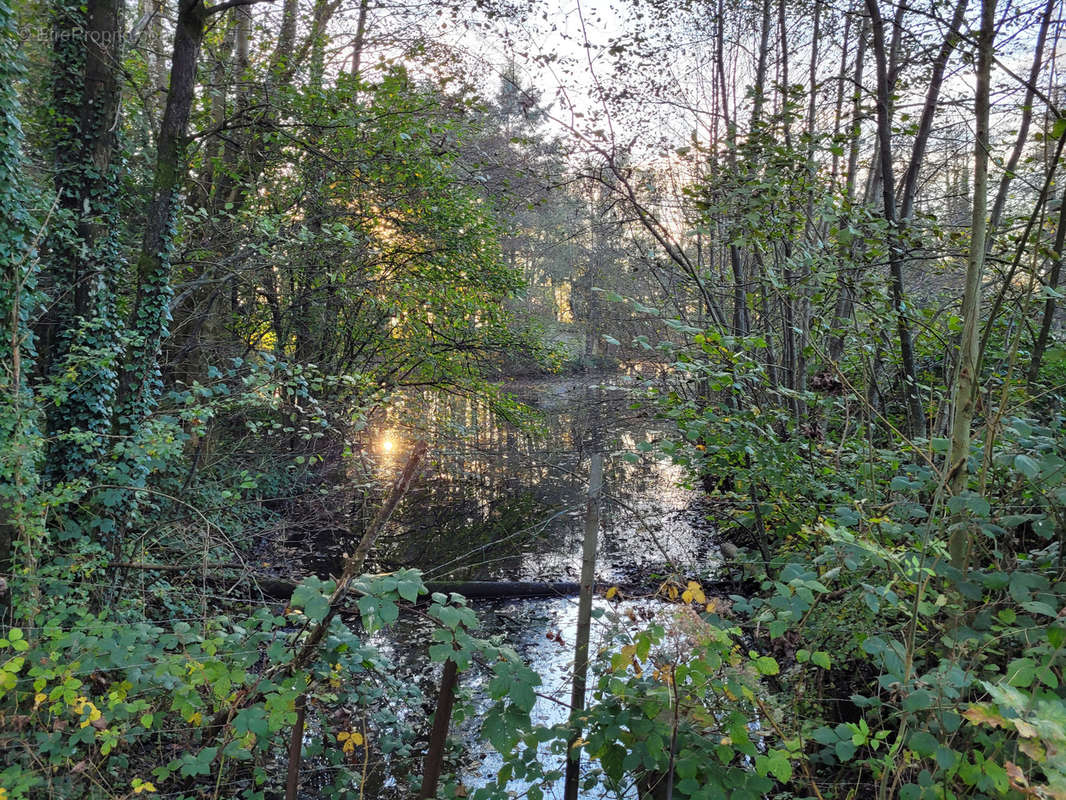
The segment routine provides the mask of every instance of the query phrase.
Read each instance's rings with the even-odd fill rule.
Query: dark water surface
[[[536,431],[519,430],[465,398],[409,397],[367,433],[366,449],[381,477],[391,479],[402,467],[412,443],[421,436],[429,441],[431,459],[375,550],[373,570],[413,567],[423,570],[426,580],[475,580],[574,581],[579,579],[589,457],[594,452],[604,453],[604,486],[597,566],[598,583],[645,583],[670,574],[709,575],[718,568],[719,554],[697,492],[681,486],[681,469],[640,451],[640,443],[652,443],[667,430],[646,411],[632,408],[634,388],[624,377],[601,375],[586,379],[556,378],[521,382],[504,388],[541,413]],[[482,622],[481,636],[500,635],[543,677],[542,694],[569,704],[577,605],[575,596],[471,601]],[[424,657],[429,633],[422,622],[401,617],[400,624],[376,642],[433,697],[435,677]],[[631,617],[647,617],[662,610],[654,599],[609,604],[601,596],[594,603],[604,613],[594,624],[592,648]],[[499,758],[468,733],[465,784],[474,787],[496,773]],[[323,543],[319,572],[337,572],[340,552],[352,548],[352,542]],[[547,725],[567,718],[563,704],[539,699],[534,716]],[[468,673],[462,683],[477,699],[485,678]],[[545,788],[545,797],[562,796],[561,786]]]
[[[680,487],[681,469],[638,451],[639,444],[661,438],[664,423],[651,419],[647,411],[633,408],[633,388],[623,376],[598,379],[546,379],[512,384],[504,388],[540,413],[536,431],[521,431],[465,398],[407,398],[367,435],[367,444],[381,477],[392,478],[402,467],[413,440],[423,435],[430,444],[430,463],[411,490],[398,516],[375,548],[376,569],[414,567],[423,570],[427,580],[578,580],[589,458],[596,451],[605,454],[603,507],[597,575],[604,582],[622,582],[677,569],[707,568],[710,540],[696,492]],[[635,464],[625,458],[626,452],[639,456]]]

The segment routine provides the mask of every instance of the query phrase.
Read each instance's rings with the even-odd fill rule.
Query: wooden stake
[[[458,678],[457,663],[449,658],[444,664],[437,704],[424,763],[424,771],[419,800],[430,800],[436,796],[439,779],[442,770],[445,748],[450,722]]]
[[[581,714],[585,707],[585,700],[591,620],[592,598],[594,585],[598,531],[600,519],[600,501],[602,486],[602,455],[597,453],[591,457],[588,495],[585,518],[581,582],[580,587],[570,719],[572,731],[568,744],[564,791],[564,800],[577,800],[580,762],[580,748],[577,744],[581,735]]]
[[[306,694],[301,694],[296,698],[295,705],[297,717],[292,730],[289,749],[289,758],[285,799],[290,800],[296,800],[297,796],[302,750],[302,742],[305,722],[306,700]]]

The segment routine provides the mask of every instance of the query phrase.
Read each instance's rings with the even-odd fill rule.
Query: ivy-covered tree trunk
[[[58,402],[48,406],[49,473],[55,484],[90,478],[107,448],[117,380],[120,328],[116,313],[116,288],[122,265],[119,253],[118,174],[119,85],[118,78],[122,4],[119,0],[56,0],[53,5],[52,97],[54,108],[52,135],[57,213],[51,224],[47,245],[52,283],[50,311],[42,329],[48,340],[42,349],[43,370],[51,374]]]
[[[118,409],[117,430],[124,435],[134,435],[157,405],[161,392],[159,357],[162,342],[167,334],[170,320],[171,280],[171,255],[176,231],[179,188],[186,168],[185,153],[187,127],[195,89],[198,58],[208,11],[201,0],[181,0],[175,34],[169,88],[158,140],[156,166],[142,247],[137,263],[137,293],[129,324],[132,341],[122,378]]]
[[[111,467],[114,471],[112,482],[124,487],[115,501],[105,503],[107,525],[111,532],[111,549],[119,556],[125,541],[124,531],[138,507],[136,490],[144,486],[149,472],[143,441],[144,429],[162,394],[160,354],[171,320],[170,304],[173,293],[171,279],[171,256],[176,234],[179,193],[187,167],[185,153],[187,129],[195,89],[199,54],[209,11],[201,0],[181,0],[174,38],[169,89],[157,140],[157,158],[143,241],[136,267],[137,291],[128,325],[130,344],[126,354],[115,412],[115,430],[119,437],[120,449]]]
[[[0,526],[0,573],[10,573],[12,547],[15,541],[40,524],[33,511],[32,499],[37,485],[40,439],[32,392],[27,376],[26,365],[32,363],[33,345],[29,321],[32,312],[36,275],[30,217],[25,208],[21,180],[24,168],[22,157],[22,132],[19,123],[19,100],[16,86],[22,75],[19,53],[19,38],[12,9],[5,0],[0,0],[0,115],[8,121],[0,130]]]

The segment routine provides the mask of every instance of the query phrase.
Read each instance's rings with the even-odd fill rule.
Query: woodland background
[[[664,593],[700,630],[654,624],[596,658],[594,704],[583,720],[588,796],[636,791],[643,797],[1066,797],[1066,729],[1061,662],[1066,481],[1060,276],[1064,240],[1062,6],[1053,1],[725,0],[588,7],[486,0],[473,6],[304,0],[130,3],[117,0],[0,1],[0,562],[5,582],[0,697],[1,797],[280,797],[287,737],[303,703],[312,708],[320,796],[366,796],[370,754],[401,776],[390,791],[406,793],[424,716],[397,717],[390,704],[408,694],[361,630],[340,621],[336,582],[308,577],[281,607],[255,602],[259,569],[295,526],[366,532],[386,492],[359,459],[378,419],[403,391],[459,393],[514,421],[528,414],[498,387],[502,378],[551,370],[633,369],[650,378],[635,399],[675,426],[655,452],[682,465],[728,511],[745,589],[718,605],[685,579]],[[496,784],[469,789],[447,771],[440,796],[506,797],[509,779],[535,799],[572,732],[530,722],[536,676],[504,645],[475,637],[476,620],[461,598],[433,597],[435,660],[494,672],[482,737],[505,758]],[[417,572],[351,576],[366,629],[388,623],[425,589]]]

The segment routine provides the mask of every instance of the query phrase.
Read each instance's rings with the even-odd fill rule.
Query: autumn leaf
[[[342,743],[342,748],[345,753],[349,754],[353,753],[356,747],[364,744],[364,738],[361,733],[344,731],[337,735],[338,741]]]
[[[1012,786],[1024,790],[1028,788],[1028,781],[1020,767],[1011,761],[1007,761],[1004,765],[1007,774]]]
[[[971,704],[967,710],[962,713],[962,716],[969,720],[973,724],[978,725],[983,724],[987,724],[993,727],[1000,727],[1007,728],[1009,724],[1006,719],[993,709],[990,704],[981,704]]]
[[[1043,744],[1038,740],[1028,739],[1024,739],[1018,742],[1019,750],[1037,762],[1042,763],[1046,760],[1047,754]]]
[[[1019,719],[1012,719],[1011,721],[1020,736],[1026,739],[1031,739],[1037,737],[1038,733],[1036,728],[1026,721]]]

